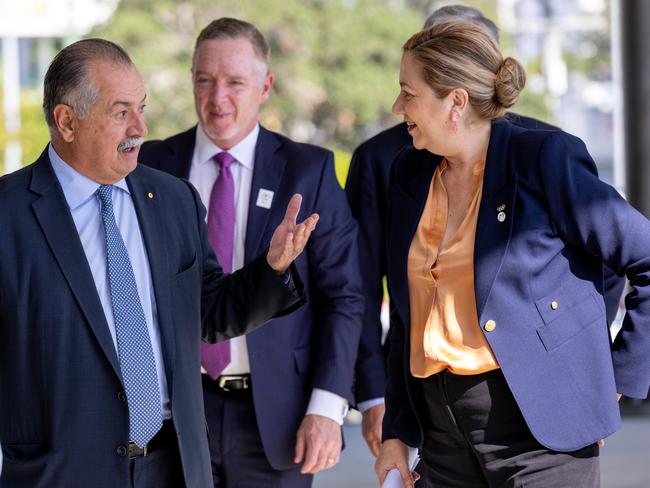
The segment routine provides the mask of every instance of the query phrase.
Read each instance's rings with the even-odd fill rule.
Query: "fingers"
[[[405,488],[414,488],[414,479],[408,467],[408,447],[400,441],[396,439],[389,439],[383,443],[378,457],[375,464],[375,472],[380,483],[383,484],[387,476],[391,476],[392,482],[397,483],[400,478]],[[397,472],[392,471],[397,469]]]
[[[292,246],[291,253],[286,255],[292,260],[296,258],[303,250],[307,243],[312,232],[315,228],[319,218],[318,214],[312,214],[309,218],[296,226],[292,238]]]
[[[301,469],[301,474],[314,474],[317,470],[317,466],[321,466],[319,469],[321,469],[324,464],[324,455],[322,454],[319,455],[319,449],[311,440],[307,440],[307,446],[305,458],[304,462]]]
[[[599,447],[604,447],[605,443],[605,440],[603,439],[601,439],[597,441],[598,448]]]
[[[369,448],[371,452],[375,458],[379,455],[381,444],[380,439],[379,437],[375,437],[371,440],[367,441]]]
[[[302,200],[302,196],[299,194],[294,194],[291,198],[287,207],[285,214],[284,220],[295,224],[298,214],[300,210]]]
[[[379,455],[381,444],[381,433],[380,429],[377,429],[376,424],[372,426],[364,426],[363,436],[371,452],[375,458]]]
[[[373,456],[378,457],[381,448],[382,422],[385,410],[384,404],[379,404],[367,409],[362,416],[362,428],[363,436]]]
[[[302,462],[304,456],[305,448],[305,440],[301,430],[299,430],[297,436],[295,451],[294,463],[298,464]]]
[[[314,474],[324,469],[329,469],[337,464],[339,460],[342,442],[341,436],[340,427],[336,422],[330,419],[316,415],[307,415],[303,421],[298,432],[298,439],[303,441],[304,462],[301,467],[301,474]]]

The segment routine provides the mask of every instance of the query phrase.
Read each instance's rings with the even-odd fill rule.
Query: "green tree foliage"
[[[92,34],[114,40],[126,48],[140,69],[148,91],[147,120],[151,137],[165,137],[196,123],[191,89],[190,66],[194,41],[201,28],[214,19],[224,16],[232,16],[253,22],[265,35],[271,45],[272,55],[271,68],[275,75],[274,92],[262,111],[262,121],[268,127],[296,138],[350,150],[364,138],[368,127],[388,125],[393,119],[389,110],[398,90],[398,74],[401,46],[408,36],[420,27],[423,16],[417,9],[389,0],[250,0],[243,2],[216,0],[199,0],[187,1],[157,0],[154,9],[151,0],[122,0],[115,14],[107,24],[96,29]]]

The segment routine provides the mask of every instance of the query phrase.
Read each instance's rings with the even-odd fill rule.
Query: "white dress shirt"
[[[48,155],[55,174],[61,186],[81,242],[99,297],[113,342],[117,352],[117,342],[108,275],[104,225],[101,216],[99,199],[96,192],[100,184],[82,175],[62,160],[50,144],[48,148]],[[123,179],[114,184],[112,195],[115,219],[128,253],[133,270],[139,297],[143,310],[152,347],[161,396],[163,417],[167,419],[171,417],[168,388],[163,364],[161,342],[156,303],[148,258],[132,199],[126,181]]]
[[[230,167],[233,176],[235,195],[235,215],[233,260],[232,267],[233,271],[242,268],[245,263],[245,241],[256,148],[260,125],[255,125],[254,129],[239,143],[227,150],[235,160]],[[213,143],[208,137],[200,124],[197,125],[195,145],[189,175],[190,182],[195,186],[204,204],[209,208],[210,195],[214,184],[219,174],[219,168],[212,158],[224,150]],[[347,400],[337,394],[314,387],[306,414],[322,415],[342,424],[347,410]],[[231,354],[231,361],[221,374],[250,374],[250,363],[245,335],[230,340]]]

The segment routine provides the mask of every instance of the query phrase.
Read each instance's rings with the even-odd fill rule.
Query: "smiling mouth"
[[[210,115],[212,117],[219,120],[224,119],[230,116],[232,114],[228,113],[219,113],[211,112]]]
[[[407,131],[410,133],[416,126],[416,124],[408,122],[406,122],[407,127]]]

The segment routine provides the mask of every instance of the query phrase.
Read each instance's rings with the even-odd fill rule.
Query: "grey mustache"
[[[133,147],[141,145],[144,141],[142,137],[131,137],[133,138],[128,138],[122,141],[118,146],[117,150],[121,152],[125,151]]]

